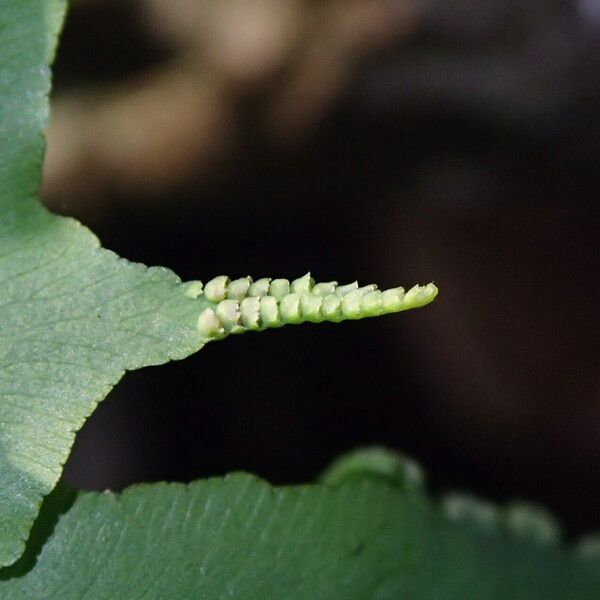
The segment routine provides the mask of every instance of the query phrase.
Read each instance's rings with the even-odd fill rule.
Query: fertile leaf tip
[[[424,286],[416,285],[407,292],[401,287],[380,291],[374,283],[360,288],[357,282],[340,286],[335,282],[315,283],[314,279],[308,274],[290,282],[285,279],[260,279],[255,282],[249,277],[232,280],[225,276],[215,277],[203,287],[201,282],[189,282],[184,292],[190,297],[202,299],[209,302],[198,318],[198,329],[203,338],[210,339],[219,339],[228,335],[307,322],[337,322],[378,316],[424,306],[429,303],[437,296],[438,288],[432,283]]]

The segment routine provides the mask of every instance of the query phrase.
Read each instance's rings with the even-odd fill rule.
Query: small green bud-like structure
[[[230,281],[228,277],[224,276],[220,276],[213,279],[207,283],[204,289],[204,295],[208,301],[218,303],[225,299],[227,294],[227,289]]]
[[[537,543],[550,544],[558,542],[561,537],[560,525],[552,515],[542,508],[531,503],[523,502],[513,502],[505,508],[501,509],[489,502],[469,495],[454,492],[446,495],[442,502],[443,511],[448,518],[454,521],[459,521],[466,525],[470,525],[480,530],[505,529],[513,535],[533,541]]]
[[[464,494],[456,492],[446,494],[442,502],[442,507],[443,511],[448,518],[454,521],[459,521],[469,523],[478,528],[483,529],[490,529],[499,527],[501,520],[500,512],[496,506],[489,502],[473,496],[469,494]]]
[[[381,447],[367,447],[358,449],[342,456],[334,461],[326,471],[320,476],[320,481],[330,486],[338,486],[352,480],[367,478],[377,480],[383,480],[406,491],[413,491],[424,492],[425,476],[419,464],[405,456]]]
[[[231,299],[237,300],[241,300],[245,298],[248,293],[252,280],[250,277],[245,277],[230,282],[227,288],[227,297]]]
[[[373,317],[425,306],[435,299],[439,289],[432,283],[422,286],[418,284],[406,292],[401,287],[380,291],[375,284],[359,287],[358,282],[340,286],[335,282],[316,283],[308,272],[304,276],[290,282],[285,279],[259,279],[255,282],[249,277],[232,280],[225,276],[215,277],[203,287],[201,283],[186,284],[185,293],[199,300],[203,306],[198,321],[198,331],[208,341],[222,338],[228,335],[280,327],[287,324],[299,324],[305,322],[319,323],[324,321],[335,322]]]
[[[553,515],[543,508],[534,504],[520,501],[511,503],[506,509],[505,514],[505,519],[508,526],[513,533],[541,543],[548,543],[560,541],[561,531],[559,523]]]

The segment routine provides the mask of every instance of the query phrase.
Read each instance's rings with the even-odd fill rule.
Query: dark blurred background
[[[600,181],[600,0],[180,0],[73,0],[58,56],[43,196],[51,209],[80,218],[110,248],[131,259],[171,267],[184,279],[209,279],[217,274],[298,277],[310,269],[318,280],[376,282],[385,287],[435,281],[442,291],[436,303],[421,311],[338,326],[304,326],[226,340],[182,362],[128,374],[83,428],[65,472],[68,482],[86,489],[120,488],[139,481],[187,480],[244,469],[281,484],[312,480],[335,455],[363,444],[383,444],[411,454],[425,466],[433,490],[462,489],[502,501],[518,496],[543,503],[560,515],[570,534],[600,528],[600,339],[598,333],[598,220],[596,206]]]

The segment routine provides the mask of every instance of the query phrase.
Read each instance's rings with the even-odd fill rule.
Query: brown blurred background
[[[217,274],[296,277],[310,269],[318,279],[375,281],[386,287],[435,280],[442,292],[435,304],[423,311],[340,326],[290,328],[213,344],[187,361],[129,374],[84,426],[67,467],[67,480],[78,487],[100,489],[159,479],[188,480],[244,468],[278,483],[311,480],[335,455],[359,445],[379,443],[406,451],[426,466],[433,489],[461,488],[502,501],[516,496],[542,502],[559,514],[571,533],[600,527],[600,352],[597,303],[599,266],[597,201],[600,181],[600,0],[320,0],[73,0],[56,66],[54,103],[43,189],[44,201],[57,212],[77,216],[97,233],[105,245],[131,259],[169,266],[184,278],[207,279]]]

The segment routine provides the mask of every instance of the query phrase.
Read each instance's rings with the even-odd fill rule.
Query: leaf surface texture
[[[200,349],[208,341],[221,339],[227,335],[309,321],[338,321],[395,312],[424,305],[437,295],[436,286],[416,286],[406,293],[401,288],[380,292],[372,286],[325,284],[316,287],[308,275],[292,282],[242,279],[231,282],[223,276],[210,281],[204,290],[200,282],[183,283],[168,269],[131,263],[102,248],[94,234],[74,220],[50,214],[37,199],[44,148],[43,130],[47,122],[50,66],[65,8],[64,0],[0,0],[0,566],[11,564],[20,556],[43,497],[55,487],[77,432],[98,404],[126,371],[182,358]]]
[[[4,600],[47,599],[206,599],[391,600],[407,598],[418,600],[513,600],[592,600],[600,585],[600,560],[580,557],[574,550],[516,534],[499,521],[493,527],[448,518],[438,505],[427,498],[422,490],[391,485],[375,477],[352,478],[339,486],[316,485],[277,489],[250,475],[238,474],[187,484],[161,484],[136,486],[120,494],[79,493],[72,507],[65,510],[37,557],[23,557],[34,566],[21,577],[10,578],[10,569],[18,571],[19,563],[1,574],[0,595]],[[61,509],[51,506],[53,497],[42,512],[42,520],[53,521]]]

